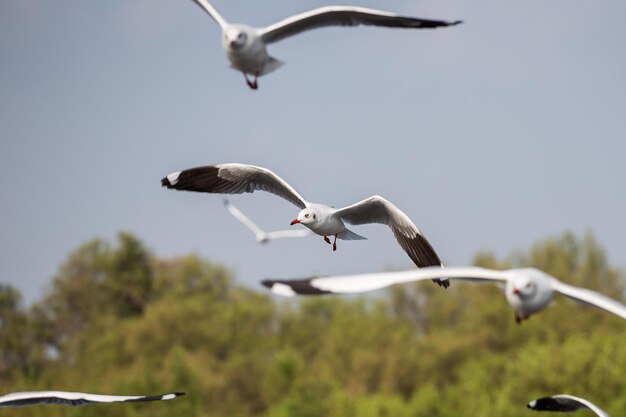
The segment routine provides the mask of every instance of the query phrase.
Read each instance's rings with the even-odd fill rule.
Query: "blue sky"
[[[240,74],[230,69],[220,47],[218,27],[192,0],[136,0],[84,1],[0,0],[0,281],[18,287],[28,303],[40,298],[60,264],[76,246],[97,236],[112,240],[120,229],[136,233],[157,255],[174,256],[195,252],[231,267],[240,281],[254,285],[261,278],[378,271],[384,268],[413,267],[386,227],[375,225],[353,228],[370,239],[362,242],[340,242],[336,254],[317,237],[258,245],[246,229],[225,213],[219,196],[169,191],[160,187],[160,178],[172,171],[205,164],[243,162],[269,167],[294,185],[306,199],[342,207],[373,194],[381,194],[406,211],[449,265],[466,265],[478,250],[491,250],[500,256],[567,229],[580,233],[592,231],[607,250],[611,263],[626,268],[625,134],[626,130],[626,26],[626,3],[618,0],[583,1],[579,0],[374,1],[346,2],[415,16],[466,21],[455,28],[416,31],[375,28],[327,28],[305,33],[270,46],[270,53],[288,64],[260,80],[260,90],[249,91]],[[320,1],[290,1],[214,0],[226,19],[262,26],[298,12],[332,3]],[[265,193],[232,197],[233,201],[265,229],[285,228],[299,211],[288,203]]]

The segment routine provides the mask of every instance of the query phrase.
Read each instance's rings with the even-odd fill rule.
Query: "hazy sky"
[[[158,255],[170,257],[195,252],[233,268],[239,281],[253,284],[261,278],[378,271],[386,267],[411,268],[412,264],[384,225],[358,226],[353,230],[371,239],[357,242],[340,241],[334,254],[319,236],[258,246],[251,234],[224,211],[220,196],[177,192],[160,187],[160,178],[174,170],[223,162],[243,162],[269,167],[294,185],[308,199],[341,207],[376,193],[387,197],[408,214],[449,265],[468,264],[477,250],[492,250],[500,256],[567,229],[580,233],[592,231],[608,251],[610,263],[626,268],[626,44],[626,3],[622,0],[517,0],[345,1],[415,16],[466,21],[463,25],[439,30],[394,30],[378,28],[324,28],[271,45],[270,53],[288,64],[261,80],[259,91],[248,90],[241,74],[230,69],[220,47],[218,26],[191,0],[0,0],[0,281],[18,287],[28,303],[40,298],[61,262],[77,246],[97,236],[112,240],[120,229],[134,232]],[[303,10],[332,3],[320,1],[214,0],[226,19],[262,26]],[[272,195],[257,192],[231,198],[241,209],[268,230],[287,227],[299,209]]]

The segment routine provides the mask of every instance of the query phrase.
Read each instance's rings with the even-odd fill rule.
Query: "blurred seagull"
[[[92,403],[136,402],[170,400],[186,394],[179,392],[153,396],[127,396],[107,395],[91,394],[78,392],[56,391],[32,391],[30,392],[21,392],[11,393],[0,397],[0,407],[13,407],[37,405],[50,404],[58,404],[75,406],[79,406]]]
[[[607,413],[588,400],[570,395],[564,394],[560,394],[541,398],[532,401],[527,404],[527,407],[539,411],[548,411],[571,412],[583,409],[589,409],[597,415],[601,417],[610,417]]]
[[[242,223],[255,234],[257,242],[261,243],[265,243],[272,239],[296,237],[303,237],[310,236],[311,234],[310,230],[306,229],[290,230],[285,230],[266,232],[261,229],[250,219],[245,215],[233,204],[229,200],[225,198],[223,202],[226,208],[230,213],[234,217]]]
[[[441,266],[442,262],[428,241],[421,233],[407,215],[390,202],[379,196],[373,196],[352,205],[338,209],[321,204],[308,202],[290,185],[272,171],[262,167],[237,163],[226,163],[217,165],[198,167],[172,173],[161,179],[162,186],[172,189],[210,193],[237,194],[259,190],[270,192],[283,198],[302,209],[290,225],[302,224],[315,233],[322,236],[327,244],[331,243],[328,236],[335,236],[331,247],[336,250],[336,239],[360,240],[365,238],[347,229],[344,222],[355,225],[370,223],[385,224],[390,227],[400,245],[418,267],[433,266]],[[445,288],[449,287],[449,281],[439,275],[434,281]]]
[[[263,28],[256,28],[241,24],[232,24],[227,22],[208,0],[193,0],[203,8],[220,27],[222,31],[222,46],[231,64],[232,68],[242,72],[249,87],[253,89],[258,89],[257,78],[273,71],[282,66],[282,62],[270,56],[267,51],[267,45],[311,29],[328,26],[348,26],[369,25],[402,28],[433,28],[457,25],[462,21],[449,22],[437,20],[432,20],[401,16],[393,13],[360,7],[344,6],[329,6],[319,8],[295,15]],[[253,76],[252,80],[247,77]]]
[[[533,268],[513,269],[501,271],[474,267],[448,267],[444,268],[423,268],[418,270],[339,276],[319,277],[296,280],[265,280],[261,283],[275,293],[283,296],[306,295],[339,294],[358,293],[376,290],[398,284],[445,277],[447,278],[480,282],[504,282],[507,301],[515,310],[515,320],[518,324],[532,315],[544,309],[552,300],[554,293],[559,293],[571,299],[600,308],[626,319],[626,306],[608,297],[590,290],[568,285],[541,271]]]

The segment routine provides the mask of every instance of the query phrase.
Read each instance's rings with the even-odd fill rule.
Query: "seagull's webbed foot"
[[[250,88],[254,90],[258,89],[258,84],[257,80],[258,76],[258,72],[254,74],[256,75],[255,76],[253,80],[250,80],[245,72],[243,74],[247,84]]]
[[[323,236],[324,241],[329,244],[331,244],[331,243],[330,239],[326,236]]]
[[[336,251],[337,247],[336,241],[337,239],[337,234],[334,235],[333,247],[333,251]]]

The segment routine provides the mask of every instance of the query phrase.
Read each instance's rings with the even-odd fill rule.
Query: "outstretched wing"
[[[602,309],[626,319],[626,306],[615,300],[606,296],[591,290],[573,286],[566,284],[555,279],[552,284],[554,290],[573,300],[594,306]]]
[[[272,43],[308,30],[328,26],[348,26],[369,25],[396,28],[434,28],[455,25],[462,21],[455,21],[451,22],[418,18],[403,16],[384,11],[359,7],[341,6],[327,6],[308,11],[285,19],[260,30],[260,36],[265,43]]]
[[[169,400],[185,394],[179,392],[153,396],[127,396],[105,395],[93,394],[77,392],[55,391],[33,391],[31,392],[20,392],[8,394],[0,397],[0,407],[14,407],[47,404],[57,404],[77,406],[93,403],[135,402]]]
[[[260,235],[264,234],[263,230],[262,230],[250,219],[245,215],[235,206],[228,199],[224,198],[223,203],[226,208],[230,214],[242,223],[248,228],[256,235]]]
[[[203,8],[209,15],[220,27],[223,31],[228,24],[214,6],[207,0],[194,0],[196,4]]]
[[[452,267],[448,268],[434,267],[429,267],[416,270],[339,276],[315,277],[293,280],[269,279],[262,281],[263,285],[269,288],[274,293],[285,296],[302,295],[343,294],[360,293],[382,289],[393,285],[424,280],[444,278],[474,281],[490,281],[494,282],[507,281],[509,277],[509,271],[500,271],[474,267]]]
[[[302,209],[306,207],[307,203],[298,192],[285,181],[269,169],[256,166],[237,163],[229,163],[199,167],[175,172],[168,175],[161,180],[161,185],[171,189],[211,193],[230,194],[252,193],[257,190],[270,192],[281,197]]]
[[[601,417],[609,417],[607,413],[588,400],[570,395],[564,394],[560,394],[541,398],[532,401],[527,404],[527,407],[539,411],[548,411],[571,412],[583,409],[590,409],[596,414]]]
[[[283,230],[268,232],[264,231],[227,199],[225,197],[223,201],[227,210],[236,218],[253,232],[257,236],[257,240],[263,237],[263,241],[271,240],[281,238],[304,237],[312,234],[309,229]]]
[[[299,229],[295,230],[283,230],[268,232],[267,235],[268,239],[291,238],[304,237],[312,235],[312,232],[308,229]]]
[[[337,210],[335,214],[348,223],[356,225],[370,223],[375,223],[384,224],[390,227],[400,245],[418,267],[435,266],[441,266],[442,263],[438,255],[425,237],[406,214],[389,201],[380,196],[372,196],[355,204]]]

